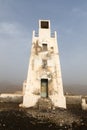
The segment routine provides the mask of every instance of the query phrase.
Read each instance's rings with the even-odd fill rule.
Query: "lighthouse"
[[[48,104],[50,104],[54,107],[62,108],[66,108],[66,101],[63,90],[62,78],[61,73],[61,69],[59,55],[58,44],[57,39],[57,35],[56,31],[53,33],[51,33],[50,20],[39,20],[39,29],[37,34],[35,31],[33,31],[32,38],[31,52],[29,60],[29,65],[27,79],[23,84],[23,102],[22,106],[26,107],[34,107],[37,103],[41,103],[41,101],[43,105],[45,105],[44,102],[51,102]]]

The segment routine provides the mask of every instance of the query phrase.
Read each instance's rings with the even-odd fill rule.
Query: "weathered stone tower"
[[[51,33],[50,25],[50,21],[48,20],[39,20],[39,32],[37,33],[34,32],[36,31],[33,31],[32,44],[30,59],[29,63],[29,67],[28,72],[27,81],[24,82],[23,87],[24,94],[23,97],[23,106],[26,107],[31,107],[36,105],[39,101],[41,98],[42,103],[47,100],[51,102],[54,107],[59,107],[66,108],[66,100],[63,93],[63,88],[62,81],[60,64],[58,47],[57,40],[57,35],[55,31],[55,33]]]

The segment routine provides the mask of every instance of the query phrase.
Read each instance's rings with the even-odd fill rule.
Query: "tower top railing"
[[[39,37],[39,33],[34,31],[33,32],[33,37]],[[55,38],[55,32],[52,32],[50,35],[51,38]]]

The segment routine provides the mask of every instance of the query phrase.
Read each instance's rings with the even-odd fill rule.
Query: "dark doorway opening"
[[[41,79],[41,97],[46,98],[48,97],[48,79]]]

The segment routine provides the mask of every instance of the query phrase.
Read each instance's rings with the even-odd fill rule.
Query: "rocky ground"
[[[87,130],[87,111],[82,111],[80,106],[76,105],[68,105],[67,110],[62,109],[48,110],[42,110],[35,108],[25,109],[19,108],[18,104],[14,103],[0,103],[0,130]]]

